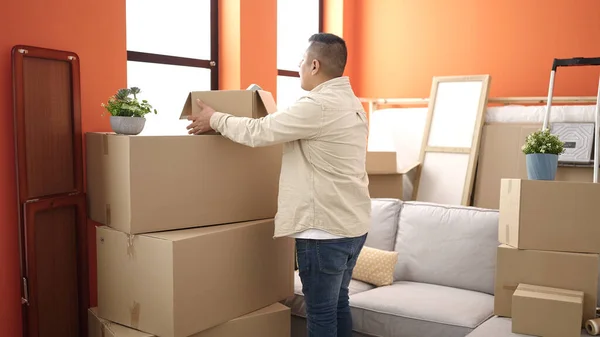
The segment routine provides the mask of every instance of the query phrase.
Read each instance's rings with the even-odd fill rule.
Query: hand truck
[[[545,113],[542,130],[547,129],[549,124],[554,86],[555,74],[558,67],[589,66],[600,66],[600,57],[593,58],[575,57],[577,58],[563,59],[554,59],[550,76],[550,80],[548,93],[547,106]],[[599,166],[597,161],[600,155],[599,143],[600,137],[600,77],[599,82],[595,112],[594,144],[594,153],[592,162],[593,166],[593,184],[598,182],[598,173]]]

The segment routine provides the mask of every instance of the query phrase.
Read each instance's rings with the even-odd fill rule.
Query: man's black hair
[[[312,35],[309,39],[310,45],[309,50],[319,62],[324,73],[332,77],[339,77],[343,75],[347,60],[347,49],[345,41],[340,37],[330,33],[320,33]]]

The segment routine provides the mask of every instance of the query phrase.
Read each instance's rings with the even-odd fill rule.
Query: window
[[[308,38],[312,35],[322,31],[322,11],[323,5],[322,0],[277,0],[277,65],[278,69],[277,86],[277,102],[279,107],[283,108],[291,104],[305,93],[300,86],[300,82],[298,68],[304,52],[308,44]]]
[[[179,117],[189,91],[218,90],[218,69],[216,63],[218,59],[217,6],[218,0],[180,0],[162,1],[126,0],[127,46],[127,74],[129,87],[135,86],[141,89],[140,97],[148,100],[158,111],[157,115],[149,114],[142,135],[162,135],[187,134],[185,127],[189,122],[185,120],[181,121]]]

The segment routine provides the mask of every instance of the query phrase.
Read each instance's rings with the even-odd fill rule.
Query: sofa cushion
[[[397,282],[390,286],[382,287],[355,294],[350,299],[354,327],[359,331],[379,336],[412,337],[437,337],[441,336],[450,337],[463,337],[484,321],[493,315],[494,296],[478,292],[430,284],[409,282]]]
[[[302,317],[306,317],[306,311],[303,293],[302,290],[302,283],[298,272],[296,270],[294,280],[294,296],[291,297],[282,302],[285,305],[291,308],[291,314]],[[371,285],[357,280],[351,280],[349,287],[349,292],[350,296],[362,292],[375,288]]]
[[[404,202],[400,215],[398,235],[396,241],[395,250],[399,252],[399,256],[395,271],[395,280],[421,282],[454,287],[493,294],[496,259],[496,253],[498,245],[498,211],[471,207],[441,205],[421,202]]]
[[[468,333],[467,337],[529,337],[529,335],[517,334],[511,332],[512,328],[512,322],[510,318],[494,316],[482,324],[469,334]],[[581,332],[581,337],[589,336],[583,328]]]
[[[399,199],[377,198],[373,198],[371,202],[372,206],[371,219],[371,226],[365,242],[365,246],[383,250],[392,251],[394,248],[398,226],[398,221],[402,203]]]

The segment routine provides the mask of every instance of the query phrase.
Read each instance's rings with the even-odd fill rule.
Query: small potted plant
[[[111,127],[115,133],[127,135],[137,135],[143,130],[146,120],[144,116],[153,112],[157,115],[157,111],[145,100],[139,101],[137,97],[141,90],[136,87],[119,89],[114,95],[109,98],[107,104],[103,103],[100,105],[110,113],[110,121]]]
[[[522,150],[526,157],[526,165],[528,178],[532,180],[554,180],[558,166],[558,156],[564,152],[564,143],[555,135],[551,134],[547,128],[543,130],[539,130],[527,136],[525,144],[522,146]]]

